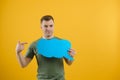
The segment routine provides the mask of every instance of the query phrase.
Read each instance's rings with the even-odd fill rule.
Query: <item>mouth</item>
[[[53,32],[49,31],[45,31],[46,34],[51,34]]]
[[[52,32],[48,31],[46,31],[47,34],[48,32],[48,34]]]

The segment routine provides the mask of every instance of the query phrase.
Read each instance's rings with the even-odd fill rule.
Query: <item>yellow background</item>
[[[53,16],[55,20],[55,34],[56,36],[70,40],[72,44],[72,46],[77,52],[76,56],[75,57],[75,62],[70,66],[69,66],[65,64],[66,80],[120,80],[120,11],[119,13],[120,8],[120,4],[119,0],[0,0],[0,80],[36,80],[37,68],[36,59],[34,58],[33,60],[26,68],[22,69],[19,64],[16,57],[15,50],[16,44],[18,40],[22,41],[23,42],[28,42],[29,44],[26,45],[23,53],[24,55],[28,47],[31,42],[41,37],[42,33],[40,27],[40,18],[44,15],[49,14]]]

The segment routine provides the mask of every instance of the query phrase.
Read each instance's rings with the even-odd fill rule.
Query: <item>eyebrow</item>
[[[49,24],[51,25],[43,25],[46,26],[53,26],[53,24]]]
[[[49,25],[45,25],[43,26],[47,26]]]
[[[49,26],[54,26],[52,24]]]

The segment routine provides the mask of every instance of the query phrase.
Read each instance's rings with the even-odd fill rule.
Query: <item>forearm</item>
[[[23,53],[16,53],[16,54],[18,61],[19,62],[21,67],[24,68],[26,65],[27,67],[27,62],[25,58],[22,54]]]
[[[76,52],[74,51],[76,50],[70,49],[68,52],[71,57],[73,58]],[[72,64],[74,60],[69,60],[65,58],[64,58],[66,63],[69,65],[71,65]]]
[[[73,62],[73,60],[69,60],[65,58],[64,58],[66,63],[69,65],[71,65]]]

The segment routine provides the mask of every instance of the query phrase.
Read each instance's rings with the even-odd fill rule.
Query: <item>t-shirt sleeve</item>
[[[34,56],[34,50],[33,52],[34,47],[33,44],[31,44],[28,49],[26,53],[25,57],[30,58],[32,59]]]

